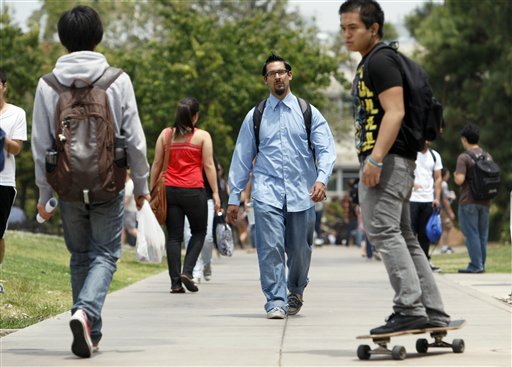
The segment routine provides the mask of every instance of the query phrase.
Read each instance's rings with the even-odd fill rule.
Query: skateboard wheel
[[[427,353],[429,347],[429,343],[427,339],[421,338],[423,339],[418,339],[416,342],[416,349],[418,353]]]
[[[465,344],[463,339],[454,339],[452,343],[452,349],[454,353],[463,353],[465,349]]]
[[[404,360],[406,356],[406,349],[402,346],[396,345],[398,346],[394,346],[391,353],[393,359],[396,360]]]
[[[358,349],[357,350],[357,355],[360,360],[369,360],[371,355],[370,353],[371,349],[370,346],[366,345],[359,345]]]

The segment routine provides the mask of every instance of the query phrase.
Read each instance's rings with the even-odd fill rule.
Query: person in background
[[[27,129],[26,114],[23,109],[7,102],[6,98],[8,75],[6,70],[0,69],[0,127],[6,134],[3,153],[5,158],[4,168],[0,173],[0,271],[2,266],[3,260],[5,253],[5,235],[11,210],[14,204],[16,196],[16,184],[15,173],[16,169],[15,160],[15,156],[21,152],[23,145],[23,141],[27,141]],[[5,292],[4,285],[0,281],[0,294]]]
[[[209,184],[204,167],[202,171],[207,199],[208,216],[207,221],[207,229],[203,247],[195,265],[193,271],[193,279],[195,283],[200,283],[202,278],[206,281],[210,281],[212,276],[212,264],[211,266],[214,243],[214,218],[216,214],[214,207],[213,192]],[[190,225],[187,217],[185,217],[184,232],[184,240],[185,246],[187,246],[191,237]],[[220,184],[219,179],[216,175],[218,187]],[[214,155],[214,162],[217,167],[217,162]],[[222,199],[221,201],[221,208],[222,206]]]
[[[194,97],[185,97],[178,104],[173,128],[165,128],[160,134],[156,143],[155,156],[151,170],[151,186],[152,188],[161,172],[165,170],[165,178],[167,202],[167,212],[166,223],[168,239],[166,245],[168,268],[171,284],[171,293],[185,293],[183,286],[190,292],[197,292],[198,288],[193,279],[193,270],[202,249],[206,234],[208,222],[208,205],[202,171],[203,167],[209,184],[212,190],[212,195],[215,212],[220,209],[220,201],[217,180],[216,168],[213,157],[213,146],[211,137],[209,133],[196,127],[199,117],[199,103]],[[185,215],[188,219],[190,224],[191,236],[188,243],[182,269],[181,260],[181,249],[184,235]],[[168,142],[170,138],[171,144],[169,154],[168,167],[163,167],[165,150],[164,141]]]
[[[429,246],[430,248],[430,240],[426,233],[426,225],[432,213],[440,207],[442,179],[441,170],[443,167],[439,153],[429,147],[430,143],[426,141],[423,150],[417,153],[416,166],[414,173],[414,181],[413,190],[410,199],[410,204],[411,226],[413,231],[430,264],[431,270],[438,273],[441,269],[433,265],[430,261]]]
[[[475,164],[473,160],[467,153],[463,152],[458,156],[454,179],[455,183],[461,187],[459,198],[459,203],[458,216],[460,228],[464,236],[466,245],[470,259],[470,263],[465,268],[457,270],[460,273],[481,273],[485,272],[486,257],[489,225],[489,213],[491,200],[476,200],[473,196],[470,185],[470,181],[472,178],[472,169]],[[478,156],[485,154],[478,144],[480,133],[478,126],[468,122],[461,131],[461,141],[464,151],[472,151]],[[492,157],[486,152],[490,160]]]
[[[72,352],[79,357],[88,358],[99,348],[99,343],[102,337],[102,310],[121,252],[121,235],[123,227],[124,191],[120,191],[116,197],[110,201],[88,204],[81,201],[59,201],[66,246],[71,254],[70,267],[73,301],[70,327],[73,334]],[[94,51],[103,38],[103,27],[99,14],[91,7],[79,5],[64,13],[58,21],[58,33],[61,43],[69,53],[59,58],[52,72],[60,83],[68,87],[88,81],[96,81],[108,70],[109,65],[104,55]],[[126,139],[127,162],[130,166],[137,206],[140,209],[145,201],[150,199],[147,181],[149,173],[149,167],[146,156],[146,142],[138,112],[133,86],[129,76],[123,72],[106,90],[117,133],[123,132]],[[37,207],[39,215],[47,221],[55,214],[46,212],[45,205],[52,196],[52,189],[47,180],[45,165],[46,152],[53,148],[55,129],[55,112],[59,97],[58,93],[41,77],[37,87],[34,104],[32,135],[32,149],[35,165],[35,177],[39,192]]]
[[[124,217],[123,222],[124,226],[123,235],[123,239],[122,243],[127,243],[131,246],[135,246],[137,237],[137,208],[134,193],[133,194],[134,186],[133,181],[130,177],[130,171],[128,168],[127,173],[125,188],[124,207]]]
[[[441,207],[442,229],[442,234],[440,242],[442,246],[441,253],[449,254],[453,253],[453,249],[449,245],[449,236],[451,231],[453,227],[453,222],[455,219],[455,214],[452,209],[451,205],[456,196],[455,192],[449,189],[448,182],[450,175],[450,170],[443,168],[441,171],[443,181],[441,188]]]

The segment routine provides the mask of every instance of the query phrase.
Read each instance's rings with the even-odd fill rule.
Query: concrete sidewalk
[[[356,335],[367,334],[369,329],[383,323],[385,317],[391,313],[391,301],[393,296],[383,264],[362,258],[359,249],[336,246],[325,246],[314,250],[310,277],[311,281],[305,293],[305,303],[299,314],[284,320],[267,320],[263,308],[264,298],[260,289],[256,254],[238,250],[232,258],[215,258],[212,282],[201,283],[199,293],[171,294],[167,272],[160,274],[109,295],[104,310],[104,337],[100,344],[100,351],[90,359],[78,359],[70,352],[71,334],[68,324],[70,314],[66,313],[1,338],[0,366],[259,366],[360,366],[364,365],[465,366],[511,366],[511,307],[494,297],[507,297],[512,287],[511,274],[464,274],[436,275],[447,310],[454,319],[467,319],[467,327],[448,333],[447,341],[457,338],[465,339],[466,351],[462,354],[455,354],[449,349],[431,349],[425,356],[415,352],[416,339],[427,335],[394,338],[391,345],[403,345],[408,352],[405,361],[396,361],[388,357],[373,357],[368,361],[357,360],[356,351],[359,344],[368,344],[355,339]]]

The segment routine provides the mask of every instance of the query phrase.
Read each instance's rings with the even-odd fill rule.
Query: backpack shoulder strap
[[[96,80],[93,84],[98,87],[104,90],[107,90],[110,86],[123,72],[123,70],[121,69],[109,66],[104,72],[100,78]]]
[[[67,90],[67,87],[61,84],[58,80],[53,72],[52,72],[43,76],[42,78],[50,87],[56,91],[59,95],[66,90]]]
[[[299,97],[297,97],[303,116],[307,135],[308,142],[308,146],[311,151],[313,151],[313,156],[314,154],[314,148],[312,147],[311,140],[311,135],[312,115],[312,111],[311,106],[309,102]]]
[[[478,161],[480,157],[476,155],[476,153],[470,150],[466,150],[465,153],[470,156],[475,163],[476,163],[477,159]],[[482,149],[482,155],[480,155],[485,157],[485,153]]]
[[[173,129],[167,127],[164,136],[164,160],[161,173],[163,172],[165,174],[166,171],[169,163],[169,159],[171,143],[172,139],[173,131]]]
[[[431,154],[434,161],[434,165],[437,161],[436,157],[435,155],[432,150],[432,149],[429,148],[429,150]]]
[[[265,108],[267,99],[264,99],[257,104],[254,109],[253,116],[253,124],[255,139],[256,144],[257,152],[259,152],[259,143],[260,141],[259,136],[259,132],[263,113],[264,109]]]

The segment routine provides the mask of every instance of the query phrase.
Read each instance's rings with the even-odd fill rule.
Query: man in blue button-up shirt
[[[310,138],[312,151],[309,146],[304,117],[297,98],[291,93],[292,68],[283,58],[273,54],[266,60],[262,73],[270,92],[262,117],[259,132],[259,147],[256,146],[253,119],[254,107],[245,117],[238,137],[229,172],[230,195],[227,215],[230,222],[236,223],[241,192],[245,187],[253,170],[252,196],[255,216],[256,240],[262,290],[267,300],[265,307],[268,319],[282,319],[299,311],[303,302],[303,293],[308,281],[308,274],[311,258],[313,231],[315,218],[314,203],[325,199],[325,189],[332,171],[336,157],[334,141],[328,123],[315,107],[311,106],[312,114]],[[288,265],[288,279],[286,279],[286,265]],[[285,253],[288,257],[285,264]]]

